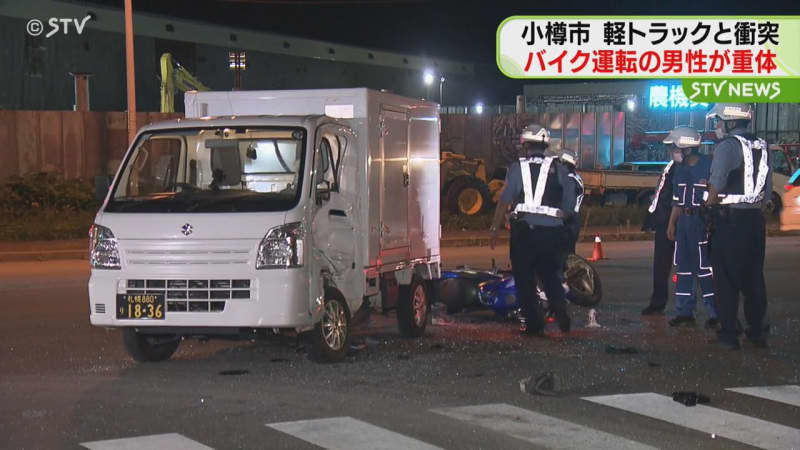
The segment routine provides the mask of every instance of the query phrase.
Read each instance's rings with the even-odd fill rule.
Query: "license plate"
[[[117,294],[117,319],[150,320],[163,320],[165,315],[165,294]]]

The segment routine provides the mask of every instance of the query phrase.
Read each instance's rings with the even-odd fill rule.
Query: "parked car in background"
[[[797,169],[789,179],[785,187],[785,191],[782,196],[783,204],[783,209],[780,216],[781,222],[781,231],[800,230],[800,169]]]

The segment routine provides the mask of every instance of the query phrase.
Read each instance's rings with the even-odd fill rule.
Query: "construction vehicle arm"
[[[206,86],[187,70],[174,60],[170,53],[164,53],[161,57],[160,61],[161,71],[161,113],[168,113],[174,112],[174,95],[177,90],[184,92],[193,90],[202,91],[207,91],[211,89]]]

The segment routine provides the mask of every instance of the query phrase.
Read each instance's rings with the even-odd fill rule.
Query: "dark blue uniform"
[[[539,206],[560,210],[557,216],[535,213],[515,213],[511,223],[511,238],[510,255],[518,298],[521,308],[521,320],[527,324],[528,333],[540,333],[544,327],[544,320],[538,306],[536,291],[537,277],[541,280],[551,308],[555,313],[560,327],[565,331],[569,329],[569,322],[561,279],[563,275],[564,229],[564,218],[573,214],[576,202],[575,180],[570,177],[565,166],[555,159],[550,165],[546,179],[546,186]],[[520,160],[511,164],[507,173],[506,184],[500,200],[515,207],[525,203],[526,195],[524,184],[530,183],[530,188],[535,191],[538,180],[540,164],[531,164],[529,171],[522,171]],[[532,156],[531,160],[540,161],[544,159],[542,154]],[[533,197],[533,192],[529,192],[527,197]]]
[[[695,277],[702,290],[703,301],[711,318],[716,319],[717,314],[714,302],[714,294],[711,262],[708,251],[708,242],[705,219],[698,213],[708,195],[707,185],[710,174],[711,162],[706,155],[698,155],[697,163],[691,167],[687,161],[677,166],[673,181],[673,205],[683,209],[677,222],[674,264],[677,269],[677,283],[675,291],[675,302],[678,316],[694,316],[697,292],[696,293]]]
[[[648,313],[661,311],[665,309],[668,298],[668,283],[674,260],[675,242],[667,238],[667,230],[672,207],[673,181],[676,163],[670,163],[662,174],[656,187],[656,193],[648,215],[642,228],[645,231],[650,230],[655,231],[653,265],[653,289],[648,307]]]
[[[768,170],[761,200],[723,205],[720,217],[716,219],[711,238],[712,261],[717,291],[721,326],[719,337],[722,343],[732,348],[739,348],[738,337],[740,333],[738,324],[739,294],[743,294],[745,318],[749,326],[745,331],[748,339],[758,344],[765,342],[767,328],[763,325],[767,307],[766,285],[763,272],[765,255],[765,219],[761,211],[765,202],[771,197],[772,171],[771,155],[766,149],[766,144],[762,142],[764,149],[752,151],[753,184],[757,182],[758,168],[762,158],[766,158]],[[710,184],[725,195],[742,193],[745,175],[742,144],[730,135],[715,145]],[[730,134],[740,136],[751,142],[755,142],[755,136],[750,135],[743,129],[735,129]]]

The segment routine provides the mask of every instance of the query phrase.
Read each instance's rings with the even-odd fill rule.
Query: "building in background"
[[[582,154],[581,160],[584,168],[608,168],[625,161],[665,161],[669,158],[661,141],[668,131],[678,125],[689,125],[701,130],[708,130],[705,115],[708,105],[691,101],[686,97],[678,80],[645,80],[601,81],[586,81],[545,82],[525,85],[524,90],[526,112],[544,117],[547,125],[555,129],[554,135],[558,138],[564,136],[564,145],[573,147]],[[754,125],[755,134],[766,139],[770,144],[800,142],[800,104],[757,104]],[[711,142],[710,133],[706,137],[704,151],[708,151]],[[620,129],[620,120],[625,124]]]
[[[387,90],[402,95],[439,101],[439,86],[426,85],[422,78],[426,70],[446,80],[442,85],[443,97],[448,104],[475,104],[473,96],[479,82],[476,78],[476,66],[472,63],[371,49],[279,35],[229,26],[193,22],[172,17],[134,13],[137,106],[140,111],[156,111],[160,109],[159,86],[159,59],[163,53],[171,53],[175,59],[212,90],[231,90],[234,86],[235,73],[229,67],[229,52],[246,51],[248,68],[241,75],[241,89],[252,90],[364,87]],[[0,109],[71,110],[75,102],[73,78],[70,73],[91,73],[89,89],[91,110],[121,111],[126,108],[124,27],[123,10],[91,5],[48,0],[26,0],[15,2],[0,2],[0,38],[4,44],[0,56],[0,84]],[[79,35],[71,22],[66,34],[62,30],[47,38],[49,17],[80,19],[92,15]],[[40,19],[44,25],[44,31],[36,37],[25,29],[30,19]],[[182,95],[177,95],[175,111],[183,111]]]

